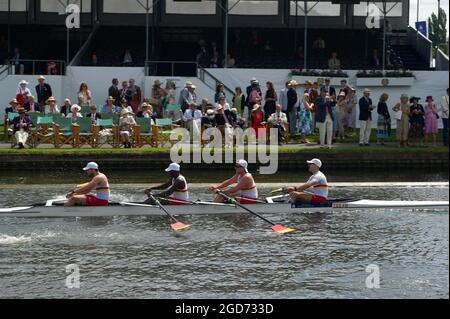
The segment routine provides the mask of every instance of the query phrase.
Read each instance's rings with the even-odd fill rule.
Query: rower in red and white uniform
[[[311,204],[316,205],[328,201],[328,190],[329,188],[326,176],[320,171],[321,166],[322,168],[322,163],[320,159],[312,159],[311,161],[307,161],[308,165],[309,172],[313,174],[306,183],[298,187],[289,187],[288,190],[289,193],[293,202],[298,202]],[[305,192],[307,190],[311,188],[313,189],[313,194]]]
[[[235,198],[242,204],[253,204],[257,203],[258,197],[258,193],[257,186],[254,180],[252,175],[247,171],[248,165],[247,161],[243,160],[239,160],[235,165],[236,174],[231,178],[225,181],[221,184],[217,186],[213,185],[209,187],[209,191],[214,192],[220,191],[229,196]],[[214,201],[220,203],[226,202],[225,200],[221,195],[217,195]],[[236,184],[235,186],[227,189],[227,187]]]
[[[147,196],[155,196],[161,198],[160,202],[173,205],[184,205],[189,204],[189,191],[188,184],[184,176],[180,174],[181,169],[180,165],[176,163],[172,163],[165,171],[169,174],[169,180],[165,183],[161,185],[144,190]],[[145,202],[148,203],[153,204],[151,198]],[[161,192],[154,192],[159,191]]]
[[[105,175],[99,172],[99,168],[98,164],[94,162],[90,162],[83,170],[85,171],[92,180],[88,183],[80,185],[73,191],[66,196],[68,201],[65,206],[73,206],[77,205],[86,206],[109,206],[110,189],[108,179]]]

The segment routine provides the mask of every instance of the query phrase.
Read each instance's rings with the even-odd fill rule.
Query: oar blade
[[[286,234],[291,233],[296,231],[296,229],[291,228],[280,225],[274,225],[272,228],[273,231],[279,234]]]
[[[187,229],[191,227],[191,225],[188,225],[180,222],[176,222],[178,223],[171,224],[171,228],[175,231],[182,231]]]

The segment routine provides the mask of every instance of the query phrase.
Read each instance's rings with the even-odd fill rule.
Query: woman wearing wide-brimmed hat
[[[263,133],[262,131],[266,129],[265,128],[264,115],[261,109],[261,105],[259,104],[255,104],[251,112],[250,119],[250,127],[255,131],[255,135],[257,139],[259,138],[260,134],[265,134],[265,130]]]
[[[431,133],[433,140],[433,146],[436,146],[438,129],[438,118],[439,118],[437,109],[436,105],[432,96],[427,96],[426,100],[425,109],[425,144],[428,144],[428,137]]]
[[[58,105],[57,105],[55,97],[51,96],[46,102],[46,105],[44,109],[44,113],[47,115],[52,114],[60,114],[60,111]]]
[[[78,118],[82,118],[84,116],[79,112],[81,111],[81,107],[79,105],[75,104],[71,106],[71,111],[66,117],[66,118],[71,119],[72,123],[76,123],[78,119]]]
[[[423,146],[424,134],[424,127],[425,123],[424,119],[425,111],[423,107],[419,102],[420,98],[414,96],[410,98],[411,107],[410,105],[410,123],[409,138],[412,143],[418,143]]]
[[[125,148],[132,148],[132,145],[130,141],[130,138],[133,133],[133,126],[137,124],[133,116],[131,111],[127,109],[122,109],[121,113],[120,114],[119,125],[119,129],[123,144]]]
[[[19,82],[18,87],[16,94],[16,98],[19,104],[23,106],[25,103],[29,102],[28,98],[32,95],[31,92],[27,86],[29,83],[28,81],[23,80]]]
[[[114,98],[111,96],[110,96],[106,99],[105,103],[107,103],[102,107],[101,112],[101,113],[112,114],[116,113],[118,111],[119,107],[116,106],[116,102]]]
[[[398,103],[393,107],[393,111],[397,113],[396,119],[397,117],[397,142],[399,147],[403,147],[408,146],[409,130],[410,111],[409,96],[406,94],[402,94],[400,99],[400,103]]]
[[[387,100],[389,99],[389,95],[386,93],[384,93],[380,96],[377,108],[378,117],[377,122],[377,145],[385,145],[385,141],[389,136],[390,127],[391,123],[391,119],[387,104]]]

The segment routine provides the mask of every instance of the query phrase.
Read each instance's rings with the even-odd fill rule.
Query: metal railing
[[[188,77],[197,76],[198,63],[194,61],[145,61],[145,72],[146,76],[186,76]]]
[[[207,86],[211,89],[215,91],[216,91],[216,89],[219,84],[223,84],[223,82],[218,79],[213,75],[205,69],[199,66],[198,68],[198,72],[197,77]],[[225,92],[226,96],[230,97],[234,96],[235,92],[224,84]]]
[[[437,49],[435,60],[435,67],[437,71],[448,71],[449,69],[449,58],[441,49]]]
[[[64,75],[66,70],[65,69],[66,62],[62,60],[25,60],[21,59],[18,64],[14,63],[14,60],[9,60],[8,69],[8,74],[11,75],[17,74],[24,75],[37,75],[41,74],[48,75]]]

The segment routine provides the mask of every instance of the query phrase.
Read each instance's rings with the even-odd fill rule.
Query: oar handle
[[[178,220],[172,215],[167,211],[157,198],[156,198],[151,194],[147,195],[167,214],[170,218],[176,222],[178,222]]]
[[[229,200],[235,205],[258,217],[259,218],[272,225],[273,226],[277,225],[276,224],[260,215],[254,212],[248,208],[241,204],[235,199],[227,195],[222,192],[217,190],[216,193],[220,195],[226,199]]]

